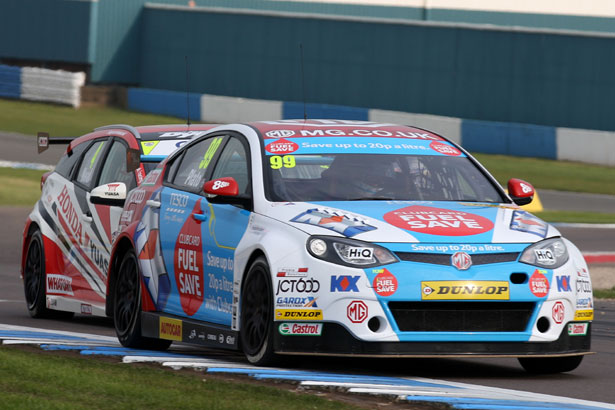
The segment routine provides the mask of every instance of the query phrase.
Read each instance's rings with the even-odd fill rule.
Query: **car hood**
[[[515,205],[509,204],[477,203],[441,201],[370,201],[336,202],[318,202],[272,203],[265,213],[270,217],[293,226],[309,234],[335,235],[373,242],[387,243],[402,242],[449,243],[532,243],[546,238],[560,235],[557,229]]]

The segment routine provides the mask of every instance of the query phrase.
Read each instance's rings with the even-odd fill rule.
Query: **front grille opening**
[[[389,302],[388,306],[400,331],[413,332],[521,332],[526,330],[529,321],[536,305],[532,302]]]
[[[510,279],[511,283],[516,284],[523,284],[527,283],[528,279],[528,274],[526,273],[513,273],[510,275]]]
[[[420,253],[408,252],[395,252],[395,254],[400,260],[405,261],[424,263],[442,265],[451,265],[451,254]],[[518,251],[510,253],[499,253],[477,254],[473,254],[471,255],[473,265],[480,265],[496,263],[511,262],[516,261],[519,255]]]

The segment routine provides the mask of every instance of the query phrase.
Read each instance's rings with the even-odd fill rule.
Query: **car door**
[[[100,306],[104,304],[105,292],[105,283],[110,249],[110,245],[105,244],[104,233],[98,228],[93,219],[91,209],[92,204],[88,201],[89,193],[97,184],[99,172],[111,144],[111,137],[95,139],[84,153],[73,180],[74,192],[71,193],[68,184],[61,202],[66,223],[65,228],[68,238],[72,245],[68,257],[71,263],[66,264],[66,274],[71,277],[73,297],[82,303],[81,312],[87,314],[92,314],[92,304]]]
[[[214,135],[190,145],[181,157],[169,165],[165,184],[160,195],[160,235],[164,261],[171,283],[171,290],[168,300],[162,308],[165,312],[208,322],[227,325],[231,325],[233,282],[234,251],[248,223],[249,211],[232,205],[213,204],[208,201],[203,192],[203,184],[213,176],[226,173],[239,179],[244,192],[250,192],[247,158],[247,148],[237,135]]]

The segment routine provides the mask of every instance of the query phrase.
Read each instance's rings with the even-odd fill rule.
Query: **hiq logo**
[[[568,275],[561,275],[563,276],[558,276],[556,277],[557,287],[559,292],[569,292],[571,291],[570,282],[570,276]]]
[[[330,291],[333,292],[359,292],[357,285],[358,279],[359,281],[360,276],[355,276],[342,275],[338,276],[331,276],[331,287]]]

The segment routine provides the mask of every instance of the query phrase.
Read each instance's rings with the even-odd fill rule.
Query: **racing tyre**
[[[277,357],[273,350],[273,297],[270,272],[268,265],[264,257],[259,257],[252,264],[247,274],[241,296],[240,345],[249,362],[255,365],[270,365],[276,362]]]
[[[67,319],[73,317],[73,312],[68,312],[52,310],[46,308],[46,289],[45,282],[46,278],[45,271],[45,258],[43,241],[41,232],[37,230],[31,236],[27,251],[23,276],[25,297],[29,314],[34,318],[50,318]]]
[[[566,372],[572,371],[578,367],[582,361],[584,356],[580,355],[578,356],[543,358],[520,358],[518,359],[522,367],[528,372],[534,374],[546,374]]]
[[[143,337],[141,330],[141,291],[139,270],[137,257],[133,250],[129,250],[124,256],[120,265],[114,294],[113,317],[116,334],[121,344],[126,347],[159,350],[165,350],[171,345],[172,341],[168,340]]]

